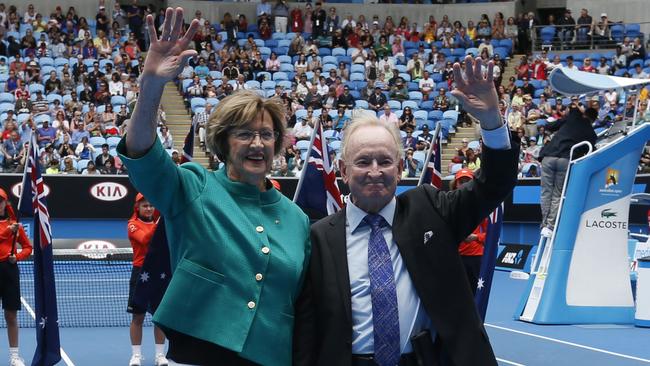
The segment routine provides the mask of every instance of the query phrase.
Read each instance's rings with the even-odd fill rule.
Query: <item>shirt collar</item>
[[[364,211],[358,207],[349,199],[346,205],[346,216],[348,224],[353,233],[361,224],[368,213]],[[392,227],[396,206],[396,200],[394,196],[389,203],[380,210],[378,214],[381,215],[388,224],[388,225]]]

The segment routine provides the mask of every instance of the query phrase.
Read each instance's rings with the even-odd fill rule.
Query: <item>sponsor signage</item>
[[[15,184],[11,187],[11,191],[14,196],[18,199],[19,199],[22,193],[22,182],[18,182],[20,183]],[[46,198],[50,193],[50,189],[48,185],[44,183],[44,188],[43,192]]]
[[[81,218],[88,219],[127,219],[132,212],[134,199],[137,192],[129,180],[127,176],[88,176],[44,175],[45,190],[50,216],[54,219]],[[534,222],[538,223],[541,219],[541,211],[538,203],[524,202],[513,202],[512,194],[505,201],[504,218],[505,222]],[[10,198],[16,207],[21,190],[21,175],[13,174],[0,174],[0,187],[11,190]],[[629,212],[630,223],[647,225],[647,206],[637,205],[631,205]],[[298,178],[273,178],[280,182],[283,194],[292,199]],[[650,193],[650,175],[640,175],[636,177],[635,192],[643,192]],[[402,179],[397,189],[398,194],[413,188],[417,183],[417,179]],[[603,178],[599,183],[599,189],[606,190],[608,194],[617,192],[617,186],[610,177],[609,184]],[[539,179],[521,179],[518,183],[518,188],[539,188]],[[340,179],[338,183],[343,195],[350,193],[346,186]],[[443,190],[450,181],[443,180]],[[615,181],[619,181],[616,174],[612,171]],[[617,218],[621,218],[622,213],[617,211]],[[537,200],[540,193],[535,193]]]
[[[102,201],[115,201],[120,200],[126,197],[128,193],[128,189],[123,185],[119,183],[115,182],[108,181],[95,184],[90,187],[90,194],[95,198]]]
[[[512,244],[504,244],[504,248],[498,256],[496,265],[500,267],[523,270],[527,260],[529,253],[532,248],[530,245]]]

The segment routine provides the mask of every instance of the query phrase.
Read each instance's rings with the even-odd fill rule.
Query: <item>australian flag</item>
[[[322,125],[318,122],[314,130],[313,143],[305,167],[298,185],[298,189],[295,194],[294,201],[312,218],[321,218],[338,211],[343,207],[340,191],[337,184],[336,177],[330,158],[330,151],[326,141],[323,136],[323,132]]]
[[[23,177],[21,196],[19,202],[19,210],[26,215],[33,215],[34,219],[33,227],[34,269],[35,314],[37,345],[31,366],[48,366],[56,364],[61,360],[57,305],[54,272],[51,228],[49,220],[49,214],[45,199],[44,183],[41,174],[39,159],[38,146],[36,133],[32,133],[29,146],[29,154]]]
[[[140,308],[145,309],[153,315],[162,300],[172,276],[170,260],[170,255],[165,228],[165,220],[161,216],[155,231],[149,244],[148,250],[143,265],[141,275],[137,283],[133,300]],[[190,130],[186,136],[184,143],[181,160],[182,164],[193,160],[194,133],[194,126],[190,126]]]
[[[488,217],[488,224],[484,246],[484,253],[482,258],[481,265],[475,298],[475,302],[480,315],[483,320],[485,319],[496,261],[501,232],[503,220],[503,204],[500,204]]]
[[[192,161],[193,159],[194,138],[195,138],[194,134],[195,134],[193,125],[191,125],[187,135],[186,136],[184,141],[183,152],[181,158],[181,163]]]
[[[439,189],[443,188],[442,187],[441,160],[440,138],[440,134],[437,134],[432,143],[430,149],[428,156],[429,156],[428,162],[422,174],[420,184],[430,184],[434,186]]]

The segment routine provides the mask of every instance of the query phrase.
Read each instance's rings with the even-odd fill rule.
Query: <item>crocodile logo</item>
[[[611,209],[608,208],[601,211],[601,217],[604,218],[610,218],[615,217],[617,216],[617,212],[612,212]]]

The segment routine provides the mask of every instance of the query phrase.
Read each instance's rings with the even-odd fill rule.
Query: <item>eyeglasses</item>
[[[242,142],[249,143],[253,141],[256,136],[260,137],[261,141],[266,142],[272,142],[279,138],[279,132],[268,129],[263,130],[259,131],[246,130],[242,129],[243,130],[236,130],[232,131],[231,135],[236,139]]]

